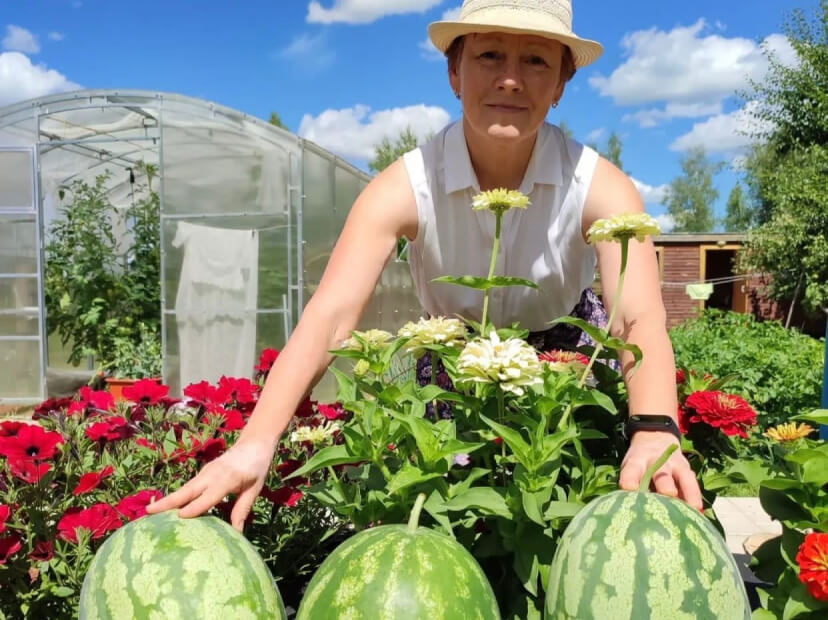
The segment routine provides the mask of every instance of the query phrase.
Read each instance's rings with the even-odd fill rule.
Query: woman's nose
[[[502,64],[500,73],[497,79],[497,85],[499,89],[507,90],[516,92],[520,92],[523,88],[523,77],[521,71],[522,67],[519,58],[513,57],[507,57]]]

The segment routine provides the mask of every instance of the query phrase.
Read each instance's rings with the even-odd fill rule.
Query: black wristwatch
[[[672,417],[665,415],[630,415],[624,425],[624,435],[629,441],[635,432],[640,431],[665,431],[671,433],[680,441],[681,439],[681,433],[675,421]]]

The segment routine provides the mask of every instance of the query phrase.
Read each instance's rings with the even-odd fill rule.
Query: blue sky
[[[449,88],[444,61],[426,44],[426,25],[459,8],[460,0],[250,0],[245,2],[154,0],[130,3],[113,0],[0,0],[0,105],[75,88],[135,88],[178,93],[203,98],[264,118],[276,110],[288,127],[364,168],[374,144],[385,135],[393,137],[409,124],[421,137],[459,116],[460,109]],[[603,143],[612,130],[622,136],[624,169],[635,179],[652,215],[666,211],[659,203],[665,185],[680,172],[679,159],[688,146],[704,145],[713,157],[737,166],[746,142],[736,129],[747,125],[749,104],[732,95],[746,86],[747,75],[761,81],[767,68],[759,45],[763,42],[784,61],[793,62],[793,52],[781,33],[781,25],[792,7],[814,10],[818,0],[696,0],[684,3],[661,0],[574,0],[575,30],[579,35],[603,42],[606,52],[598,62],[579,71],[549,121],[565,120],[580,141]],[[739,173],[730,168],[718,176],[718,216]]]

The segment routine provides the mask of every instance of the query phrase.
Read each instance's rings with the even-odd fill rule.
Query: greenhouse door
[[[32,148],[0,147],[0,397],[4,404],[43,401],[45,380],[43,318],[43,293],[41,273],[40,222],[37,198],[35,156]]]

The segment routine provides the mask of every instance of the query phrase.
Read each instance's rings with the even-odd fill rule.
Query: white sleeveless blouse
[[[521,287],[494,288],[490,294],[489,313],[494,325],[505,327],[516,321],[533,332],[549,328],[548,322],[571,312],[585,289],[593,283],[597,259],[593,247],[584,242],[581,231],[582,211],[598,159],[595,151],[565,137],[558,127],[545,123],[540,129],[520,190],[531,199],[528,209],[512,209],[503,216],[500,248],[494,274],[529,279],[540,285],[538,290]],[[455,285],[431,282],[436,277],[469,275],[487,277],[495,229],[495,216],[489,211],[472,211],[472,198],[480,189],[468,152],[461,120],[445,128],[427,143],[404,156],[404,163],[415,195],[418,212],[418,234],[409,246],[409,262],[416,292],[423,309],[430,315],[452,317],[456,314],[479,321],[482,317],[483,292]]]

